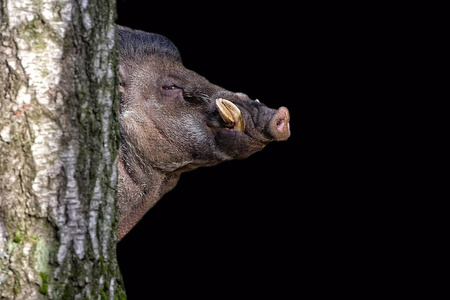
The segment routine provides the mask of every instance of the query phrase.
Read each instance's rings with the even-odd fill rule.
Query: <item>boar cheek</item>
[[[202,161],[215,159],[215,153],[213,144],[214,140],[211,132],[203,121],[204,117],[202,112],[199,108],[181,104],[176,101],[161,101],[161,98],[153,97],[137,106],[133,106],[133,112],[123,113],[130,118],[124,118],[124,127],[126,127],[130,142],[135,144],[136,151],[152,165],[165,170],[170,171],[198,160]],[[137,115],[141,122],[137,122],[133,117]]]

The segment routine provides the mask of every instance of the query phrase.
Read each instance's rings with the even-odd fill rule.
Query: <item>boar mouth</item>
[[[282,141],[287,139],[290,135],[289,124],[289,111],[284,107],[280,107],[278,110],[272,109],[258,102],[253,101],[249,99],[238,99],[236,103],[219,97],[212,102],[214,110],[210,112],[210,120],[206,123],[214,137],[215,144],[222,153],[234,159],[240,159],[245,158],[254,153],[263,149],[269,143],[273,141]]]
[[[257,116],[248,111],[243,113],[235,104],[228,100],[221,98],[217,98],[215,101],[215,105],[225,128],[229,129],[236,132],[242,132],[251,138],[261,143],[265,144],[271,141],[283,141],[289,138],[290,134],[290,130],[289,126],[290,118],[288,108],[282,107],[276,110],[262,106],[258,111]],[[247,126],[247,121],[250,121],[250,126]]]

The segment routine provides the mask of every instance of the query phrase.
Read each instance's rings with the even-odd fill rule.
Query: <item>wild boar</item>
[[[121,146],[120,150],[118,195],[119,211],[118,239],[122,239],[157,201],[177,184],[181,173],[203,166],[212,166],[224,161],[235,159],[243,159],[264,148],[269,142],[286,140],[290,135],[289,123],[290,119],[288,109],[282,106],[277,110],[269,108],[257,100],[252,100],[245,94],[232,92],[211,83],[205,78],[183,66],[179,52],[173,43],[163,36],[119,26],[118,33],[120,66],[119,70],[120,90],[120,124]]]

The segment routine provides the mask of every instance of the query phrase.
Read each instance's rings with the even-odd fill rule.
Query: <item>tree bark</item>
[[[118,62],[115,25],[116,11],[115,0],[0,0],[0,246],[0,299],[126,299],[116,257],[117,225],[116,190],[119,141],[117,74]]]

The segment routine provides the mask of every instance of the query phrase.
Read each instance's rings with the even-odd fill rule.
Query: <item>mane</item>
[[[164,54],[178,61],[181,61],[181,57],[177,48],[169,39],[161,35],[153,33],[148,33],[143,31],[137,30],[122,26],[118,26],[117,28],[119,47],[120,59],[135,59],[144,58],[150,55],[157,54]]]

